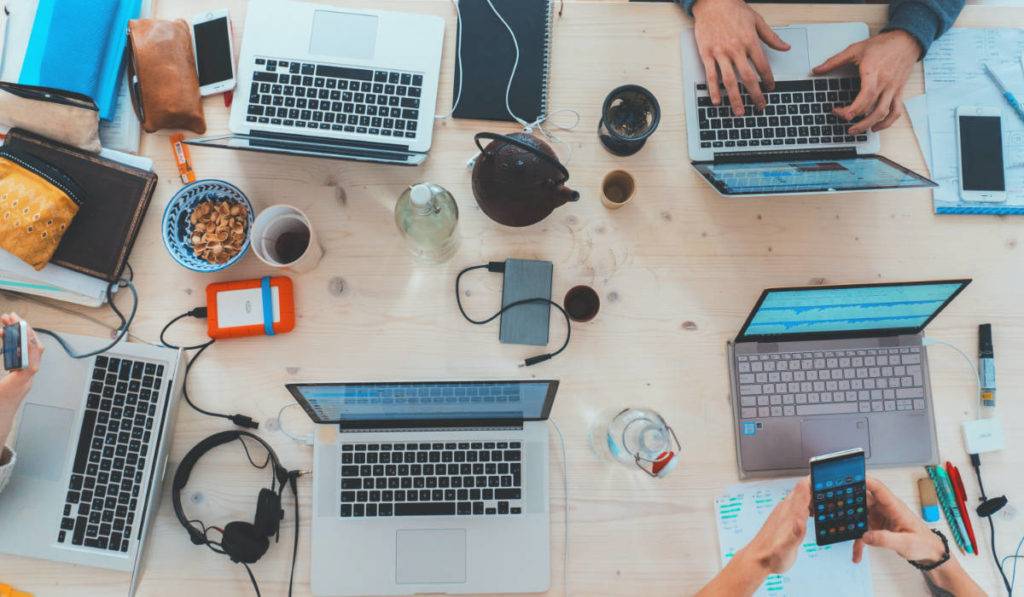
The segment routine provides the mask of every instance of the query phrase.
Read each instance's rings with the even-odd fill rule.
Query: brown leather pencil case
[[[133,106],[144,130],[150,133],[165,129],[186,129],[202,135],[206,129],[189,27],[184,20],[135,19],[129,22],[129,50],[128,73]]]

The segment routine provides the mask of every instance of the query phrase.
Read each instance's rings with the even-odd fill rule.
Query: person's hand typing
[[[868,531],[859,539],[855,541],[853,551],[853,561],[857,563],[861,562],[865,545],[890,549],[907,560],[931,562],[938,561],[944,554],[943,544],[939,537],[934,534],[918,515],[913,512],[881,482],[869,477],[866,481],[867,487],[868,519]]]
[[[772,574],[785,572],[795,563],[799,547],[804,540],[810,511],[811,492],[809,478],[805,478],[798,482],[792,491],[772,512],[756,536],[744,549],[761,564],[766,572]]]
[[[902,101],[903,89],[913,67],[921,55],[921,45],[908,33],[900,29],[882,33],[848,47],[812,70],[813,75],[823,75],[845,65],[855,65],[860,72],[860,91],[848,106],[836,106],[833,113],[847,121],[864,116],[849,129],[850,134],[861,134],[868,130],[879,131],[892,125],[902,114],[904,110]]]
[[[741,117],[745,112],[739,87],[741,81],[758,110],[763,109],[766,101],[759,84],[758,74],[768,90],[774,89],[774,78],[762,42],[775,49],[782,51],[789,50],[790,46],[780,38],[757,12],[752,9],[742,0],[697,0],[692,9],[695,21],[695,38],[706,73],[708,89],[712,101],[716,106],[721,103],[720,83],[724,85],[734,114]]]

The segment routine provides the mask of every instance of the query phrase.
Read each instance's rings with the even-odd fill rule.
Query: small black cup
[[[627,156],[635,154],[645,145],[646,141],[655,131],[660,121],[660,106],[654,95],[647,89],[638,85],[628,84],[614,89],[606,98],[603,105],[602,116],[598,130],[600,140],[608,151],[619,156]]]
[[[592,320],[597,314],[600,308],[600,300],[598,294],[592,287],[581,285],[570,289],[565,296],[564,301],[564,307],[569,317],[574,321],[582,323]]]

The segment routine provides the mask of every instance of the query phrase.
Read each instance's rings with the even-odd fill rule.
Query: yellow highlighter
[[[33,597],[31,593],[20,591],[15,589],[11,586],[7,584],[0,583],[0,597]]]

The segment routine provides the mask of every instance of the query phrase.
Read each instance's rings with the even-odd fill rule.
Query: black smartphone
[[[814,457],[810,461],[812,497],[812,510],[814,518],[816,543],[820,546],[854,540],[861,537],[867,531],[868,511],[865,475],[865,455],[863,449],[857,448]]]
[[[24,322],[19,322],[15,324],[9,325],[3,327],[3,366],[5,370],[14,370],[26,368],[28,365],[28,335],[27,324]]]

